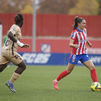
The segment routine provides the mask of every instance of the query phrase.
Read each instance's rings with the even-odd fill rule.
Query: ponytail
[[[83,19],[83,18],[76,16],[74,19],[74,29],[73,27],[74,31],[78,26],[78,23],[81,23]]]

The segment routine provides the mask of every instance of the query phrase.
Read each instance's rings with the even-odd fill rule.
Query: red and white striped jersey
[[[74,30],[71,35],[71,39],[74,40],[74,44],[78,44],[79,47],[77,48],[73,48],[72,50],[72,54],[78,55],[83,54],[87,54],[87,50],[86,46],[87,40],[87,32],[85,28],[83,31],[80,31],[78,28]]]

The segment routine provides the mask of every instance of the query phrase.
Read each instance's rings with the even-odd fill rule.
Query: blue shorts
[[[72,64],[77,64],[79,60],[82,64],[83,63],[89,60],[90,60],[89,56],[86,54],[83,54],[79,55],[71,55],[69,59],[69,63]]]

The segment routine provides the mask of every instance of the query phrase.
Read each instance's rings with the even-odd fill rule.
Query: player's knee
[[[88,69],[91,70],[95,69],[95,66],[89,66]]]
[[[70,70],[66,69],[67,73],[70,74],[72,72]]]
[[[7,65],[5,64],[1,65],[0,66],[0,72],[1,72],[5,69]]]
[[[4,69],[0,68],[0,72],[4,71],[2,70]]]
[[[26,65],[24,64],[22,68],[23,68],[23,72],[26,68]]]
[[[22,73],[26,68],[26,66],[24,62],[21,62],[18,66],[18,67],[15,71],[16,73],[21,74],[22,74]]]
[[[69,75],[72,71],[73,70],[67,70],[67,71]]]
[[[95,70],[97,69],[93,66],[89,69],[91,70]]]
[[[23,60],[18,66],[20,68],[26,69],[26,65]]]
[[[68,75],[69,74],[73,71],[68,71]]]

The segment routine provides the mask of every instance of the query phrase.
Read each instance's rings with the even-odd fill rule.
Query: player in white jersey
[[[69,46],[72,48],[72,53],[69,59],[69,63],[68,64],[67,69],[60,73],[58,77],[54,80],[53,81],[53,86],[56,90],[60,89],[58,87],[58,82],[63,78],[69,74],[71,73],[75,66],[78,62],[79,61],[83,64],[90,70],[90,74],[93,81],[94,82],[98,82],[97,76],[96,74],[96,70],[94,65],[87,54],[86,43],[91,47],[92,45],[87,39],[87,32],[85,27],[86,25],[86,20],[80,17],[75,17],[74,24],[74,29],[71,35],[70,42]]]
[[[22,73],[26,68],[26,66],[23,59],[22,58],[18,52],[17,54],[18,46],[19,46],[23,48],[23,47],[27,47],[26,48],[30,46],[26,44],[20,42],[22,36],[21,34],[21,30],[20,28],[22,27],[24,19],[22,15],[21,14],[17,14],[15,17],[15,24],[13,24],[9,30],[7,35],[8,37],[2,48],[2,56],[0,58],[0,72],[2,72],[7,66],[11,61],[13,64],[18,66],[18,67],[13,74],[10,79],[10,80],[7,81],[6,84],[9,88],[11,91],[15,93],[17,91],[14,89],[14,85],[13,84],[15,80],[17,80]]]

